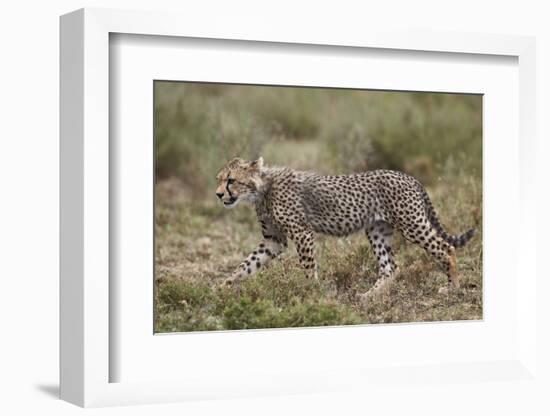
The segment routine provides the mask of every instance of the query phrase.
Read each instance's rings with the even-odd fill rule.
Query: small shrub
[[[266,328],[275,328],[281,326],[278,312],[271,300],[265,299],[255,301],[248,297],[241,297],[228,305],[223,312],[223,324],[226,329],[243,329]]]

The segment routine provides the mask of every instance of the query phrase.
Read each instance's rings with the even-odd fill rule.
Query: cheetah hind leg
[[[359,295],[360,301],[367,301],[373,297],[383,293],[388,293],[391,283],[395,278],[399,271],[394,261],[392,245],[393,227],[388,223],[384,221],[375,221],[366,228],[366,233],[378,263],[378,277],[373,287],[366,292]]]
[[[447,275],[448,285],[438,289],[438,294],[447,294],[450,289],[457,289],[459,286],[459,277],[457,271],[457,264],[455,248],[442,238],[427,220],[419,229],[414,230],[406,228],[401,230],[405,238],[410,241],[421,246],[439,265],[444,273]]]
[[[457,270],[457,262],[454,247],[449,245],[444,252],[442,260],[440,260],[440,264],[447,276],[448,280],[448,285],[439,288],[438,293],[441,294],[445,294],[445,295],[449,293],[449,288],[456,289],[460,286]]]

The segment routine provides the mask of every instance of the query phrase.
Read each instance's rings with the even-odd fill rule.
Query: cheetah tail
[[[459,236],[448,236],[449,238],[445,240],[450,244],[456,248],[461,247],[463,247],[476,233],[476,229],[471,229]]]
[[[439,221],[438,217],[426,191],[422,188],[421,190],[425,205],[426,213],[430,222],[440,236],[448,243],[456,248],[463,247],[476,233],[476,229],[471,229],[461,235],[457,236],[448,234],[444,229]]]

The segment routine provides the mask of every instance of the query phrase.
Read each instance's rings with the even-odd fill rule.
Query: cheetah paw
[[[221,283],[222,288],[223,287],[230,287],[234,285],[237,281],[237,276],[231,276],[227,278]]]
[[[355,297],[356,297],[356,299],[360,304],[365,305],[372,299],[374,295],[372,292],[373,291],[368,291],[364,293],[357,293]]]

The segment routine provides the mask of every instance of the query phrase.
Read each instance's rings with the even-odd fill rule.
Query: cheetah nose
[[[223,196],[224,194],[223,192],[219,193],[221,192],[216,192],[216,194],[220,200]]]

